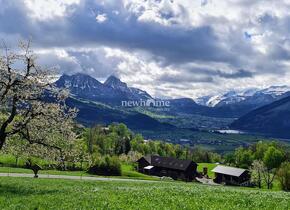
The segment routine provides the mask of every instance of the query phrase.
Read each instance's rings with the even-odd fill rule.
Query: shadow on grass
[[[61,191],[62,190],[54,189],[44,189],[39,186],[40,187],[34,186],[29,186],[31,187],[20,185],[14,185],[10,184],[0,183],[0,196],[7,197],[11,195],[14,196],[20,196],[39,195],[43,195],[60,193]]]

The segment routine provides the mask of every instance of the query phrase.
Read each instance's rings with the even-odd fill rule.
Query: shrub
[[[90,167],[89,166],[88,173],[89,173],[97,175],[114,176],[120,176],[121,174],[121,165],[119,160],[117,157],[113,157],[105,156],[107,157],[96,160],[94,164]]]
[[[277,176],[283,190],[288,191],[290,191],[290,163],[288,162],[284,162],[283,164],[282,162],[280,169],[278,171]]]
[[[8,154],[0,154],[0,166],[13,167],[25,167],[25,160],[26,162],[25,158],[19,158],[21,157],[16,158],[15,156]]]

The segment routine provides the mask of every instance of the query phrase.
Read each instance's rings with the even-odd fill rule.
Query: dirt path
[[[220,185],[214,182],[213,181],[212,179],[200,178],[196,178],[198,182],[203,183],[201,184],[212,185],[216,185],[214,186],[218,185]]]
[[[115,181],[140,182],[155,182],[157,181],[149,180],[144,180],[119,178],[115,178],[99,177],[80,176],[59,175],[41,174],[38,174],[39,178],[58,179],[62,179],[79,180],[83,180],[102,181]],[[33,178],[34,176],[34,174],[15,173],[0,173],[0,177],[26,177]]]

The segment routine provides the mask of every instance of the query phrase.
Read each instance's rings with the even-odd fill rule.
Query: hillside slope
[[[77,121],[87,126],[90,126],[100,124],[107,125],[113,123],[125,123],[130,129],[155,130],[159,130],[174,129],[175,127],[171,125],[165,123],[161,123],[158,121],[146,115],[140,113],[132,112],[128,112],[112,108],[112,107],[103,104],[97,103],[90,101],[86,101],[69,97],[66,102],[68,106],[76,108],[79,110],[77,117]]]
[[[233,129],[248,131],[252,132],[263,133],[277,137],[290,138],[290,96],[282,99],[252,111],[232,123],[230,127]]]

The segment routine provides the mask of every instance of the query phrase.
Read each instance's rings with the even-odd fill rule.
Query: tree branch
[[[23,137],[25,139],[31,144],[36,144],[40,145],[54,149],[59,150],[61,153],[62,149],[60,147],[53,145],[48,144],[42,141],[42,139],[35,140],[31,140],[29,131],[28,129],[24,130],[27,132],[21,131],[20,132],[20,133]]]
[[[9,116],[6,121],[2,124],[0,131],[1,134],[4,135],[2,134],[6,135],[6,132],[5,131],[8,126],[14,119],[17,113],[17,97],[14,95],[12,103],[12,107],[11,112]]]

